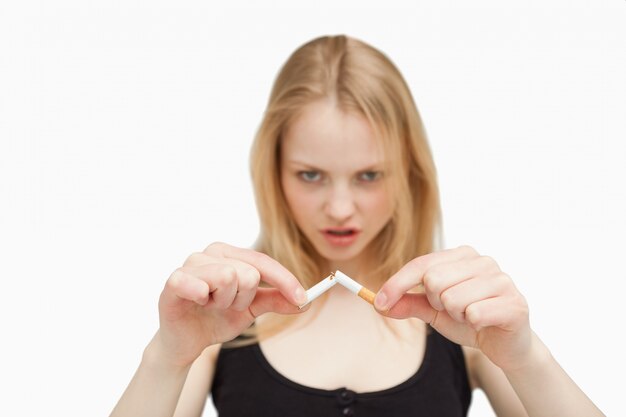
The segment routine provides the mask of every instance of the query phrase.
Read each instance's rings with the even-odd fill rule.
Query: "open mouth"
[[[336,228],[330,229],[331,228],[322,230],[328,243],[336,247],[346,247],[351,245],[358,239],[358,235],[360,232],[360,230],[355,228]]]
[[[358,232],[357,231],[356,229],[326,229],[325,232],[326,233],[333,236],[349,236],[353,235]]]

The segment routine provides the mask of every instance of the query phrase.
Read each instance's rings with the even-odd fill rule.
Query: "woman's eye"
[[[360,179],[366,182],[372,182],[377,180],[382,176],[382,172],[378,171],[367,171],[360,174]]]
[[[321,174],[317,171],[299,171],[298,176],[307,182],[314,182],[319,180],[321,176]]]

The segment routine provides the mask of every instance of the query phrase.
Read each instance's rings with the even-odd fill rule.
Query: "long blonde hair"
[[[250,153],[251,173],[261,228],[254,249],[267,254],[282,264],[297,277],[305,288],[311,287],[331,272],[321,270],[323,262],[311,243],[298,228],[290,212],[280,181],[280,159],[281,137],[305,106],[317,100],[332,98],[342,110],[356,112],[366,118],[381,141],[388,163],[385,172],[392,170],[398,174],[391,176],[391,194],[395,201],[395,211],[390,221],[370,244],[372,252],[378,256],[378,266],[371,274],[381,285],[411,259],[436,250],[441,241],[441,215],[435,167],[420,116],[408,87],[399,71],[384,54],[362,41],[343,35],[320,37],[308,42],[293,52],[280,71],[274,83],[266,110]],[[291,316],[277,316],[266,325],[243,334],[251,337],[243,343],[248,344],[275,334],[288,325]]]

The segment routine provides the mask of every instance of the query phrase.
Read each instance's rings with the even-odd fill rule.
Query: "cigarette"
[[[335,278],[335,274],[331,273],[330,275],[306,291],[307,301],[303,304],[297,308],[301,309],[307,305],[312,301],[334,286],[338,282]]]
[[[354,293],[369,303],[374,305],[374,301],[376,294],[370,290],[360,284],[345,274],[338,270],[334,274],[335,280],[352,292]]]

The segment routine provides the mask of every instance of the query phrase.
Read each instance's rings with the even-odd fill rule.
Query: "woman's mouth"
[[[360,230],[353,228],[329,228],[323,230],[323,233],[329,243],[334,246],[348,246],[352,244],[357,238]]]

